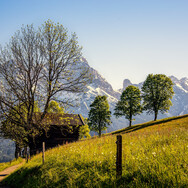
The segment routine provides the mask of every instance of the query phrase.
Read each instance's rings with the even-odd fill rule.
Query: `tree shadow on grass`
[[[64,167],[60,169],[58,174],[59,178],[56,182],[54,179],[50,179],[46,177],[42,173],[41,167],[40,166],[32,168],[23,168],[17,171],[4,180],[3,184],[11,186],[15,188],[33,188],[37,187],[48,188],[67,188],[71,187],[84,188],[102,187],[103,188],[117,188],[115,187],[122,188],[127,187],[127,188],[131,187],[142,188],[149,187],[153,188],[160,187],[158,188],[171,187],[178,187],[185,188],[188,186],[183,182],[174,182],[170,179],[163,178],[149,172],[144,174],[139,170],[124,174],[120,179],[116,179],[115,168],[111,168],[108,163],[108,161],[105,161],[101,164],[94,161],[87,163],[76,163],[65,170]]]
[[[49,188],[60,188],[64,187],[69,188],[69,187],[86,188],[94,188],[92,187],[99,188],[147,188],[145,187],[154,188],[160,188],[173,187],[186,188],[187,186],[188,185],[182,182],[178,183],[174,182],[173,183],[171,179],[162,179],[158,177],[154,174],[150,174],[150,173],[143,175],[139,170],[133,172],[129,174],[123,175],[121,178],[117,179],[114,178],[115,176],[113,178],[107,177],[105,179],[105,173],[100,173],[102,172],[95,173],[95,171],[86,171],[76,178],[72,184],[69,182],[70,183],[65,182],[69,179],[67,176],[67,180],[65,177],[61,178],[58,182],[50,184]]]
[[[34,175],[36,174],[38,176],[40,173],[40,166],[35,166],[37,167],[29,168],[23,168],[23,167],[11,174],[6,178],[2,181],[2,185],[7,185],[15,188],[28,187],[24,185],[27,183],[26,182]]]

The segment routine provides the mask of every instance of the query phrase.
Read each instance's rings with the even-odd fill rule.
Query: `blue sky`
[[[188,77],[188,0],[95,0],[6,0],[0,0],[0,44],[3,45],[8,41],[15,31],[19,30],[22,25],[31,24],[38,26],[48,19],[62,23],[71,32],[76,32],[79,42],[83,47],[83,54],[91,66],[99,71],[112,85],[116,89],[121,88],[123,80],[126,78],[130,79],[133,83],[138,83],[145,80],[146,76],[150,73],[162,73],[168,76],[173,75],[179,78]]]

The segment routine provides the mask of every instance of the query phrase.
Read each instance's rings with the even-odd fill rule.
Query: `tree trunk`
[[[99,137],[101,137],[101,122],[99,120],[98,132],[99,130]]]
[[[27,156],[27,146],[24,146],[23,157],[26,158]]]
[[[101,129],[99,127],[99,137],[101,137]]]
[[[130,118],[129,123],[129,127],[131,127],[132,123],[132,114],[130,110]]]
[[[157,120],[158,112],[159,111],[155,111],[155,115],[154,120],[155,122]]]
[[[20,156],[20,148],[17,142],[16,144],[15,148],[16,146],[15,151],[15,155],[16,161]]]
[[[131,127],[132,123],[132,119],[130,119],[129,123],[129,127]]]

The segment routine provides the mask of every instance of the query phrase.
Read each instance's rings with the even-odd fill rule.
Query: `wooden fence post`
[[[117,142],[116,140],[117,148],[116,163],[116,178],[121,178],[122,174],[122,136],[121,135],[117,135]]]
[[[45,161],[45,142],[43,142],[42,145],[42,153],[43,165]]]
[[[28,151],[26,154],[26,163],[28,163]]]

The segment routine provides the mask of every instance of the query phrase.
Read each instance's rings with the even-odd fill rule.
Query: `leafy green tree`
[[[173,88],[173,83],[171,79],[165,75],[163,74],[158,74],[152,75],[154,74],[149,74],[146,79],[142,87],[143,97],[144,103],[143,101],[144,109],[149,113],[154,113],[154,121],[156,121],[158,114],[159,110],[162,114],[163,113],[167,112],[172,104],[171,100],[174,93]]]
[[[25,103],[19,105],[14,107],[14,110],[10,110],[10,111],[8,114],[8,118],[5,120],[1,122],[0,131],[5,138],[9,138],[16,142],[18,144],[23,146],[28,144],[28,137],[32,137],[34,136],[36,131],[38,131],[38,128],[36,127],[26,127],[26,126],[24,122],[27,120],[27,116],[28,112]],[[35,101],[34,110],[33,108],[34,113],[36,113],[40,112],[40,110],[37,103]],[[20,122],[18,123],[17,121],[19,120]],[[29,131],[29,136],[28,134]]]
[[[87,138],[91,138],[90,133],[89,135],[90,130],[88,125],[86,124],[84,125],[79,127],[79,137],[80,139]],[[85,122],[87,122],[87,120],[85,117]]]
[[[21,150],[21,148],[26,147],[28,146],[29,142],[29,140],[35,137],[37,131],[37,133],[42,131],[42,129],[40,126],[28,127],[24,122],[26,121],[28,112],[25,103],[23,103],[19,105],[14,107],[8,114],[8,118],[5,120],[1,122],[0,131],[1,133],[4,138],[8,138],[14,141],[15,141],[16,148],[15,149],[15,157],[18,158],[20,154]],[[36,101],[33,110],[36,115],[40,110]],[[18,119],[21,122],[17,123]]]
[[[107,125],[110,125],[111,123],[111,119],[110,121],[111,115],[111,111],[109,109],[109,105],[106,96],[97,96],[94,100],[92,104],[90,106],[91,109],[90,109],[88,117],[88,124],[90,128],[92,131],[96,131],[99,135],[99,137],[101,137],[101,133],[102,131],[107,129]]]
[[[114,114],[116,117],[125,116],[125,118],[129,120],[129,126],[133,125],[132,124],[133,116],[135,116],[141,113],[142,112],[141,99],[141,93],[138,87],[134,86],[128,86],[122,93],[122,94],[119,101],[117,103],[115,107],[115,112]]]
[[[51,100],[53,101],[50,101],[47,111],[47,113],[55,113],[64,114],[64,108],[60,106],[60,105],[57,101]]]

